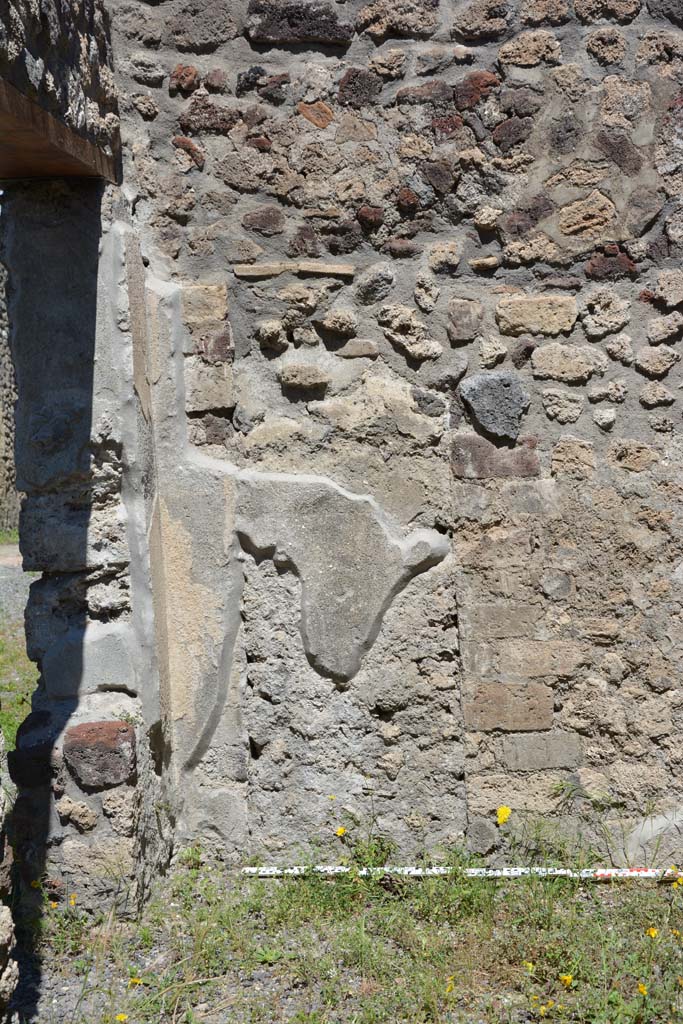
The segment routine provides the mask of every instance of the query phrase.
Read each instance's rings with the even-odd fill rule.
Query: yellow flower
[[[683,987],[683,977],[679,976],[677,979],[679,987]]]
[[[546,1015],[548,1011],[548,1007],[545,1005],[541,1005],[539,1008],[539,1015],[542,1017],[546,1016]]]
[[[32,880],[30,883],[31,888],[35,889],[39,889],[41,888],[41,884],[39,880]]]
[[[58,902],[54,901],[50,901],[49,904],[50,908],[54,910],[58,908]]]
[[[336,799],[336,795],[332,795],[332,794],[328,796],[328,799],[331,801],[335,801]]]
[[[124,1013],[121,1013],[116,1015],[115,1020],[118,1022],[125,1022],[129,1019],[128,1015]]]
[[[555,1005],[554,1000],[550,999],[547,1002],[547,1006],[549,1009],[553,1007]]]
[[[136,986],[143,984],[143,980],[139,977],[135,976],[129,979],[129,987]]]
[[[535,969],[535,965],[530,961],[525,960],[521,963],[525,967],[529,974],[533,973]]]
[[[646,931],[647,936],[653,939],[657,937],[658,933],[658,929],[653,927],[649,927]]]
[[[449,976],[447,979],[446,994],[449,994],[453,992],[455,988],[455,976]]]
[[[347,829],[343,826],[341,826],[336,830],[335,835],[338,837],[343,837],[346,833]]]
[[[674,928],[675,929],[671,929],[671,933],[676,937],[680,937],[681,933],[679,930]]]
[[[75,893],[71,893],[69,897],[69,904],[72,908],[76,906],[76,903],[77,897]]]
[[[529,998],[531,998],[531,1002],[538,1002],[540,1001],[540,997],[537,995],[533,995]]]
[[[571,987],[573,980],[573,976],[570,972],[566,974],[559,974],[559,980],[566,990]]]
[[[512,813],[512,809],[506,805],[498,806],[496,813],[497,819],[497,824],[500,826],[504,825],[508,820]]]
[[[648,992],[647,986],[641,982],[641,983],[638,984],[638,991],[642,996],[646,996]]]

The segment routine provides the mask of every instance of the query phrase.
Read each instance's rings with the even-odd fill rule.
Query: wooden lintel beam
[[[0,181],[21,179],[82,176],[103,178],[112,182],[117,181],[117,163],[115,159],[67,127],[55,117],[25,96],[5,80],[0,77]]]

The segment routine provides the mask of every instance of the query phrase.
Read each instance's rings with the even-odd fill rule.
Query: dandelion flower
[[[649,927],[646,931],[646,935],[652,939],[656,938],[658,934],[658,929],[654,927]]]
[[[638,984],[638,991],[642,996],[646,996],[648,992],[648,989],[646,985],[641,982],[641,983]]]
[[[342,837],[346,834],[347,830],[344,826],[341,826],[336,830],[335,835],[338,837]]]
[[[497,824],[500,826],[504,825],[510,817],[512,813],[512,809],[506,805],[502,805],[497,808],[496,814],[497,820]]]
[[[569,989],[571,987],[573,980],[573,976],[570,972],[565,974],[560,974],[559,979],[561,983],[565,989]]]

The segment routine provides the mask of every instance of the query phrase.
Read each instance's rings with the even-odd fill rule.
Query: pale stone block
[[[497,807],[504,805],[511,807],[515,811],[551,812],[557,808],[557,788],[563,780],[563,776],[557,772],[542,771],[538,773],[531,773],[516,777],[507,774],[473,775],[468,778],[468,811],[493,816]]]
[[[191,356],[186,358],[184,363],[186,398],[185,404],[187,412],[202,412],[212,410],[222,410],[234,407],[232,366],[224,364],[207,364],[200,357]]]
[[[581,740],[577,734],[568,732],[551,732],[547,733],[528,733],[524,735],[512,735],[503,737],[499,744],[500,759],[511,771],[532,771],[556,768],[573,768],[581,761]]]
[[[595,456],[593,444],[580,439],[567,436],[560,439],[553,449],[551,463],[551,474],[556,477],[567,477],[578,480],[582,480],[591,476],[595,470]]]
[[[544,678],[550,676],[569,678],[573,676],[579,667],[589,660],[584,648],[571,641],[557,640],[536,641],[522,640],[499,641],[496,645],[500,666],[506,675],[530,678]]]
[[[226,319],[228,312],[228,299],[227,288],[225,284],[219,285],[202,285],[184,286],[182,295],[183,317],[185,324],[192,330],[198,329],[203,330],[212,326],[216,326]]]
[[[554,336],[572,329],[578,315],[576,300],[569,296],[541,296],[513,295],[501,299],[496,308],[496,319],[502,334],[517,335],[528,333]]]
[[[499,729],[513,732],[546,730],[551,728],[553,723],[553,697],[551,689],[542,683],[533,682],[525,683],[481,682],[467,684],[468,694],[463,694],[463,712],[466,726],[471,729],[490,731]]]
[[[503,603],[504,604],[487,604],[461,609],[459,619],[460,635],[466,638],[479,639],[522,637],[533,633],[541,616],[541,609],[535,605]]]

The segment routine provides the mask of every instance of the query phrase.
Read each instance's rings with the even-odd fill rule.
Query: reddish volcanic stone
[[[637,275],[637,269],[633,260],[616,244],[605,245],[603,250],[594,253],[585,266],[586,277],[595,280],[615,280],[626,277],[633,277]]]
[[[180,149],[187,153],[191,158],[200,171],[203,169],[205,162],[204,154],[200,147],[191,139],[183,136],[177,136],[172,139],[172,144],[175,148]]]
[[[133,726],[121,721],[100,721],[80,724],[66,730],[63,747],[64,759],[71,774],[82,787],[88,789],[102,789],[120,785],[129,781],[134,777],[136,768],[136,744]]]
[[[178,64],[173,71],[170,78],[169,87],[169,91],[171,95],[175,95],[179,92],[185,95],[189,95],[199,87],[200,81],[199,72],[195,66]]]
[[[454,436],[451,454],[451,463],[454,476],[464,479],[506,478],[513,477],[524,478],[540,476],[540,462],[535,450],[538,439],[531,437],[522,438],[514,448],[500,448],[483,437],[475,434],[467,434]]]
[[[472,109],[494,89],[500,85],[499,79],[494,74],[484,71],[477,71],[468,75],[459,83],[455,85],[453,92],[454,101],[457,108],[462,111]]]
[[[384,212],[382,207],[367,205],[360,206],[356,214],[357,219],[364,229],[369,230],[374,230],[380,227],[384,221]]]

